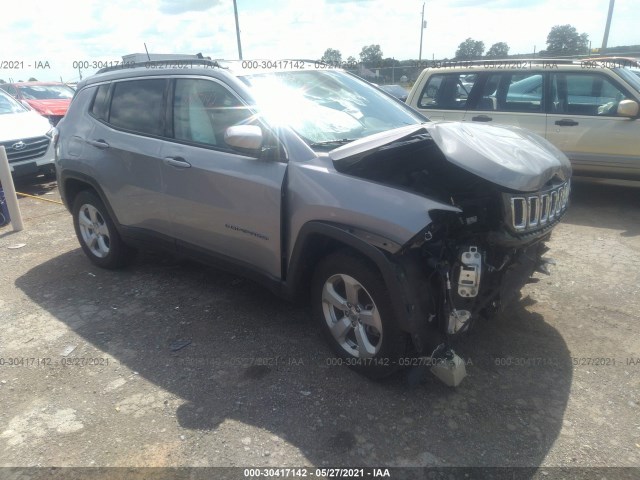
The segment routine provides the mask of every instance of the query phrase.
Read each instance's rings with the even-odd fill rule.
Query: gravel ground
[[[20,201],[26,230],[12,234],[10,227],[0,228],[0,466],[172,466],[417,466],[640,467],[640,190],[576,184],[569,213],[555,231],[549,254],[558,262],[551,275],[525,287],[522,300],[498,318],[473,330],[456,350],[466,359],[468,376],[457,389],[446,387],[424,370],[405,371],[381,383],[374,383],[341,366],[331,365],[331,355],[305,308],[284,302],[252,282],[203,266],[145,252],[127,270],[112,272],[93,267],[79,248],[68,212],[59,204],[24,197]],[[50,200],[60,200],[54,184],[19,184],[16,189]],[[23,359],[19,365],[9,365],[10,359]]]

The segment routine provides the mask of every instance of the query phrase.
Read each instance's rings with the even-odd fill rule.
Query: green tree
[[[34,81],[36,81],[38,80],[34,77],[30,77],[28,81],[30,82]]]
[[[2,84],[6,83],[6,81],[2,79],[0,79],[0,84]]]
[[[351,56],[349,56],[346,61],[349,64],[356,64],[358,63],[355,57]]]
[[[465,60],[476,59],[482,56],[485,48],[483,41],[476,41],[471,38],[467,38],[466,40],[460,43],[455,55],[455,59],[460,60]]]
[[[342,63],[342,56],[339,50],[330,48],[327,48],[322,56],[321,61],[332,65],[337,65]]]
[[[499,42],[492,45],[489,49],[486,54],[487,57],[493,58],[508,57],[509,47],[506,42]]]
[[[547,38],[547,49],[543,53],[551,56],[568,55],[583,54],[587,52],[588,46],[588,36],[586,33],[578,34],[576,28],[569,24],[564,25],[557,25],[552,28]]]
[[[369,67],[377,66],[382,62],[383,54],[379,44],[373,45],[365,46],[363,47],[359,55],[362,63]]]

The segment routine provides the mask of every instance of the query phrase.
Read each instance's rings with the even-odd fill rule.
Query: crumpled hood
[[[517,127],[503,126],[494,126],[457,122],[440,122],[408,126],[365,137],[329,152],[330,158],[338,165],[352,165],[361,161],[374,151],[384,149],[387,145],[421,137],[425,141],[434,141],[448,161],[492,183],[511,189],[521,191],[535,191],[541,189],[554,175],[565,181],[571,176],[571,167],[568,159],[562,152],[546,140],[534,133]],[[393,154],[388,158],[393,162]]]

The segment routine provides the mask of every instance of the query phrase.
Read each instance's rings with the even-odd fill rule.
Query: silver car
[[[489,316],[508,303],[535,270],[546,272],[545,242],[567,209],[571,169],[567,157],[543,138],[521,129],[457,123],[434,123],[360,78],[338,69],[319,69],[304,61],[283,60],[263,67],[259,62],[189,61],[179,65],[148,62],[123,69],[106,69],[80,83],[66,117],[60,122],[56,162],[61,196],[71,212],[80,245],[91,261],[103,268],[117,268],[130,261],[136,248],[161,247],[176,254],[197,258],[259,281],[285,298],[307,297],[321,328],[340,361],[373,378],[387,375],[417,356],[452,359],[454,340],[481,316]]]
[[[53,142],[55,130],[47,119],[24,106],[4,91],[0,90],[0,145],[5,147],[10,169],[14,178],[31,176],[43,173],[50,176],[55,175],[54,164],[54,153]]]

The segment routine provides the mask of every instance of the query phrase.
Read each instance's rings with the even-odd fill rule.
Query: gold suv
[[[491,124],[505,124],[526,128],[544,137],[565,153],[571,161],[575,175],[603,181],[640,181],[640,127],[639,114],[640,92],[640,70],[636,63],[623,59],[556,60],[552,59],[540,60],[513,59],[464,62],[435,62],[422,71],[406,102],[435,121],[451,120]]]

